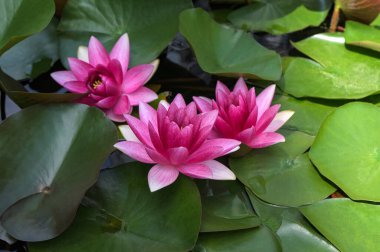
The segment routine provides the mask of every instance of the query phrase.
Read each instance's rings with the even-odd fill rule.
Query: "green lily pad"
[[[346,43],[347,44],[358,46],[374,50],[380,52],[380,29],[357,22],[353,21],[347,21],[345,26],[345,30],[344,34]]]
[[[50,68],[58,59],[58,37],[56,32],[57,20],[53,20],[44,30],[25,39],[4,53],[0,58],[0,66],[4,72],[18,80],[29,78],[34,78],[42,73],[47,72]]]
[[[276,35],[288,33],[304,29],[309,26],[319,26],[325,19],[333,2],[329,0],[294,0],[290,1],[278,0],[254,0],[251,4],[236,10],[229,15],[228,18],[233,24],[243,29],[254,31],[264,31]]]
[[[152,61],[161,53],[178,31],[178,15],[182,10],[193,7],[190,0],[167,0],[163,1],[119,0],[110,1],[96,0],[71,0],[66,4],[61,21],[59,26],[61,43],[60,52],[61,59],[66,63],[66,58],[70,56],[76,56],[77,50],[80,45],[87,45],[91,35],[95,36],[104,43],[107,48],[111,49],[121,35],[127,32],[130,38],[131,54],[131,65],[137,65],[143,63],[148,63]]]
[[[28,92],[21,84],[6,74],[0,69],[0,88],[5,91],[8,96],[19,106],[23,108],[38,104],[57,103],[73,102],[74,101],[84,95],[80,94],[68,93],[63,94],[55,93],[32,93]]]
[[[113,149],[113,145],[116,140],[116,129],[113,123],[107,119],[101,111],[96,108],[77,104],[39,105],[30,107],[8,118],[0,124],[0,154],[2,175],[0,179],[0,203],[1,223],[5,229],[11,236],[24,241],[39,241],[53,238],[63,232],[70,224],[75,216],[76,211],[86,191],[96,180],[102,164]]]
[[[284,95],[279,95],[274,98],[273,103],[281,104],[281,110],[291,110],[295,112],[293,116],[286,123],[281,129],[285,129],[295,131],[300,131],[310,135],[315,136],[317,133],[322,123],[329,114],[336,109],[336,104],[326,104],[315,101],[304,99],[297,99],[290,96]]]
[[[259,226],[262,223],[251,207],[249,199],[242,185],[237,181],[223,181],[201,180],[197,183],[200,190],[202,198],[202,219],[201,232],[208,232],[227,231],[245,229]]]
[[[277,236],[281,244],[281,251],[286,252],[302,252],[306,251],[315,252],[338,252],[338,250],[328,241],[317,232],[302,215],[298,209],[294,208],[282,207],[266,203],[257,198],[254,194],[248,191],[250,198],[255,209],[265,225],[271,229],[273,233]]]
[[[242,76],[272,80],[278,80],[281,76],[281,65],[280,56],[276,53],[262,46],[249,34],[241,30],[237,30],[227,26],[216,23],[204,10],[198,8],[184,11],[180,16],[180,32],[184,35],[191,45],[194,51],[200,66],[206,72],[215,74],[231,76]]]
[[[284,73],[279,85],[283,91],[297,97],[316,97],[330,99],[357,99],[366,97],[380,92],[380,73],[378,70],[380,67],[380,53],[357,47],[353,48],[346,48],[343,35],[338,33],[327,33],[325,34],[318,34],[299,42],[292,44],[300,51],[313,59],[313,60],[295,57],[288,57],[283,61]]]
[[[0,55],[15,44],[28,36],[38,32],[47,26],[54,14],[55,9],[53,0],[0,0],[0,15],[3,19],[3,22],[0,22]]]
[[[238,179],[260,198],[268,202],[279,205],[290,206],[298,206],[315,202],[325,198],[336,190],[321,177],[313,166],[305,152],[311,145],[315,137],[299,132],[293,132],[286,136],[286,142],[282,143],[263,149],[259,149],[255,150],[241,158],[230,158],[230,165]]]
[[[378,243],[380,220],[380,206],[378,205],[351,201],[349,198],[342,198],[340,199],[330,199],[319,202],[309,206],[302,207],[300,210],[311,223],[341,251],[378,251]]]
[[[351,198],[357,200],[361,200],[380,201],[380,130],[380,108],[372,104],[359,102],[353,102],[345,105],[339,108],[328,117],[323,124],[309,153],[311,159],[321,173],[342,189]]]
[[[259,252],[263,251],[268,252],[277,252],[281,251],[280,245],[278,241],[268,227],[262,226],[261,227],[252,229],[243,230],[226,232],[208,233],[201,233],[196,246],[193,251],[196,252],[228,252],[232,251],[241,252]]]
[[[30,252],[54,251],[58,252],[65,251],[79,252],[86,251],[147,251],[184,252],[192,249],[196,241],[200,227],[201,213],[201,205],[199,193],[194,182],[183,176],[170,186],[153,193],[149,191],[147,180],[148,166],[135,162],[103,171],[97,183],[89,190],[73,224],[64,234],[50,241],[30,244]]]

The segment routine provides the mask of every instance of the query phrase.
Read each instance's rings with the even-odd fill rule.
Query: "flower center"
[[[99,79],[97,79],[91,84],[93,89],[95,89],[99,86],[103,84],[101,80]]]

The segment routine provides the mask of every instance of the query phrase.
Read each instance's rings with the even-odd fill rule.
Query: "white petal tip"
[[[77,58],[87,63],[89,62],[88,53],[88,47],[84,46],[79,46],[77,52]]]

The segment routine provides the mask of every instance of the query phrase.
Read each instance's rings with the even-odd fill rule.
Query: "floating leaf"
[[[196,241],[200,227],[201,209],[200,197],[196,185],[189,179],[182,176],[173,184],[152,194],[149,190],[147,179],[148,167],[136,162],[103,171],[96,185],[89,190],[73,224],[64,234],[50,241],[30,244],[30,252],[36,252],[51,251],[62,252],[70,251],[74,252],[91,251],[147,251],[184,252],[192,249]]]
[[[0,0],[0,15],[3,21],[0,24],[0,55],[15,44],[28,36],[38,32],[47,26],[54,13],[54,0]]]
[[[332,3],[330,0],[294,0],[290,1],[278,0],[254,0],[251,4],[236,10],[229,15],[228,18],[232,23],[240,28],[252,31],[264,31],[273,34],[283,34],[301,30],[309,26],[319,26],[325,19],[331,7]]]
[[[380,91],[380,73],[378,70],[380,67],[379,53],[375,52],[369,52],[365,49],[357,48],[353,50],[345,47],[345,41],[343,35],[338,33],[318,34],[293,44],[299,50],[316,61],[310,59],[289,57],[284,59],[284,74],[282,79],[279,84],[283,91],[297,97],[315,97],[331,99],[356,99],[379,93]]]
[[[217,23],[202,9],[190,9],[181,13],[180,18],[180,30],[192,46],[200,66],[204,71],[215,74],[226,75],[243,75],[247,77],[251,77],[272,80],[278,80],[281,75],[281,67],[280,56],[273,51],[267,49],[254,40],[252,36],[243,31],[234,29]]]
[[[191,0],[185,0],[146,1],[136,0],[131,0],[127,1],[121,0],[106,1],[100,0],[71,0],[66,4],[59,28],[61,32],[61,41],[60,56],[66,63],[66,58],[70,56],[76,56],[78,46],[83,45],[87,45],[91,35],[95,36],[103,42],[108,49],[111,49],[121,35],[127,32],[129,34],[131,46],[131,65],[137,65],[143,63],[148,63],[155,59],[168,44],[178,31],[178,16],[181,11],[187,8],[191,8]]]
[[[250,204],[249,199],[242,185],[236,181],[220,181],[202,180],[197,182],[202,198],[202,219],[201,232],[206,232],[227,231],[251,228],[259,226],[261,222],[253,210]]]
[[[349,198],[335,199],[324,200],[309,206],[303,207],[300,209],[309,221],[341,251],[378,251],[378,238],[379,234],[378,230],[380,225],[380,206],[378,205],[351,201]]]
[[[340,107],[329,116],[322,125],[314,143],[311,148],[309,155],[313,162],[321,173],[337,185],[353,199],[358,200],[380,201],[380,130],[380,108],[372,104],[359,102],[353,102]]]
[[[2,173],[0,180],[0,202],[1,224],[11,236],[24,241],[39,241],[53,238],[63,232],[70,224],[74,217],[78,206],[86,190],[95,182],[102,164],[113,148],[112,146],[116,140],[116,130],[114,124],[106,118],[102,112],[95,108],[77,104],[59,105],[36,105],[13,115],[0,124],[0,154]]]
[[[238,179],[260,198],[268,202],[279,205],[290,206],[298,206],[315,202],[325,198],[336,190],[330,185],[320,176],[311,163],[305,151],[310,147],[314,138],[301,132],[294,132],[286,137],[286,142],[282,143],[263,149],[259,149],[255,150],[241,158],[236,159],[234,158],[230,159],[231,168],[235,173]]]
[[[374,50],[380,52],[380,29],[353,21],[348,21],[346,23],[344,35],[346,44],[348,44],[362,47]]]

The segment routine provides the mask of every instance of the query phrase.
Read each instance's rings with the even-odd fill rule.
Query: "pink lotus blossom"
[[[233,180],[236,178],[233,172],[219,162],[214,159],[238,149],[240,141],[222,138],[208,139],[209,134],[213,127],[218,114],[218,110],[211,110],[207,112],[198,114],[194,101],[187,105],[182,97],[179,93],[170,105],[168,104],[160,103],[157,111],[145,103],[140,103],[139,108],[140,120],[130,115],[124,115],[129,125],[120,127],[121,130],[126,140],[115,144],[115,147],[134,159],[144,163],[150,163],[155,164],[150,170],[148,176],[149,189],[153,192],[171,184],[175,181],[180,173],[195,178],[221,180]]]
[[[252,148],[263,148],[280,142],[284,142],[285,138],[280,134],[275,132],[295,113],[292,111],[283,111],[278,113],[280,106],[279,104],[270,106],[275,92],[275,85],[271,85],[265,89],[256,97],[254,88],[248,89],[242,77],[237,82],[232,92],[221,82],[217,82],[216,93],[216,101],[210,99],[205,97],[194,97],[194,100],[199,110],[204,113],[209,111],[218,110],[219,114],[216,120],[213,133],[213,137],[224,137],[238,140]]]
[[[85,47],[80,47],[78,51],[79,59],[75,58],[67,58],[71,71],[59,71],[51,74],[52,78],[72,93],[86,94],[78,102],[97,107],[103,110],[111,120],[118,121],[125,121],[123,114],[130,113],[133,106],[137,105],[141,102],[149,102],[157,98],[157,94],[143,85],[151,78],[155,68],[154,64],[146,64],[135,66],[128,70],[130,49],[128,35],[124,34],[119,39],[109,54],[101,43],[95,37],[91,37],[87,51]]]

